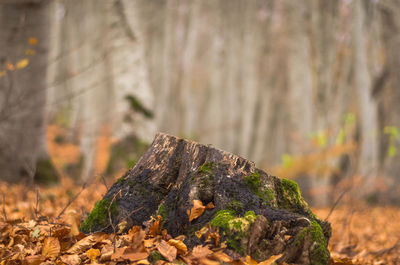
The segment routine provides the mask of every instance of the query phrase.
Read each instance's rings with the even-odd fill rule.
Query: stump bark
[[[88,217],[81,226],[81,230],[86,233],[100,231],[111,232],[120,222],[128,222],[127,229],[134,225],[143,225],[153,216],[162,215],[163,225],[172,236],[187,235],[185,243],[190,247],[204,242],[204,237],[198,238],[195,234],[200,235],[198,231],[204,227],[220,233],[222,240],[226,241],[230,250],[241,255],[249,255],[257,261],[262,261],[273,255],[283,254],[278,262],[302,264],[329,264],[329,252],[327,247],[331,232],[330,224],[320,220],[313,214],[302,196],[299,187],[293,181],[272,176],[255,167],[254,163],[236,155],[208,146],[162,133],[158,133],[150,147],[135,166],[131,169],[112,186],[102,200],[97,203]],[[215,208],[206,210],[196,219],[189,221],[189,213],[195,200],[200,200],[204,206],[212,202]]]

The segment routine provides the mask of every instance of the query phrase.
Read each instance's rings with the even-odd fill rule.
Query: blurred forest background
[[[314,205],[329,205],[345,192],[372,203],[400,203],[400,197],[400,73],[400,0],[215,0],[211,1],[153,0],[0,0],[0,179],[13,182],[34,183],[49,183],[65,176],[83,182],[118,176],[137,161],[158,130],[216,146],[254,161],[267,172],[298,181],[307,200]]]

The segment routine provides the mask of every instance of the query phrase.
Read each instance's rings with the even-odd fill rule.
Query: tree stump
[[[162,215],[163,225],[172,236],[187,235],[185,243],[190,247],[204,242],[204,238],[199,231],[203,228],[219,231],[222,240],[226,242],[231,252],[249,256],[258,261],[266,260],[272,255],[282,254],[278,262],[302,264],[328,264],[330,255],[327,247],[331,232],[330,224],[320,220],[313,214],[304,200],[297,184],[293,181],[272,176],[255,167],[254,163],[236,155],[208,146],[162,133],[158,133],[150,147],[135,166],[131,169],[112,186],[102,200],[97,203],[88,217],[81,226],[81,230],[86,233],[99,231],[112,232],[115,227],[122,222],[128,223],[127,229],[134,225],[143,225],[153,216]],[[204,205],[213,205],[199,216],[189,219],[193,206],[200,202]]]

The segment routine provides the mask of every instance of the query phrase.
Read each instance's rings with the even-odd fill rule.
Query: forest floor
[[[91,209],[96,201],[102,197],[111,183],[107,184],[100,180],[94,184],[84,187],[78,186],[68,179],[62,179],[62,185],[45,188],[30,189],[22,185],[12,185],[0,183],[1,206],[0,211],[0,261],[0,265],[11,264],[21,264],[21,260],[25,260],[25,264],[39,264],[45,260],[50,264],[79,264],[78,260],[85,263],[97,263],[105,255],[104,251],[111,248],[110,243],[114,239],[102,237],[101,242],[92,238],[89,245],[77,245],[77,242],[88,241],[89,236],[78,235],[73,218],[78,223]],[[332,223],[333,233],[329,245],[332,257],[331,264],[400,264],[400,258],[398,254],[400,250],[400,208],[371,206],[360,204],[340,205],[333,211],[328,220]],[[148,264],[147,260],[138,253],[128,253],[125,246],[125,253],[121,252],[112,258],[125,258],[135,260],[141,264]],[[329,214],[331,208],[313,208],[316,215],[323,219]],[[148,234],[143,244],[150,248],[156,249],[163,254],[163,249],[159,246],[149,246]],[[60,235],[66,232],[74,235],[72,242],[65,242],[65,238]],[[58,249],[50,249],[50,241],[45,237],[57,240]],[[109,245],[99,251],[95,247],[107,241]],[[207,260],[204,264],[217,264],[214,257]],[[159,238],[161,242],[163,237],[168,241],[168,236],[164,233]],[[245,259],[243,264],[258,264]],[[191,251],[189,256],[195,261],[195,253]],[[221,260],[228,259],[227,257],[215,254]],[[63,252],[63,248],[70,250],[69,255],[62,255],[68,252]],[[153,235],[152,243],[156,241],[157,236]],[[189,259],[182,258],[186,263],[190,263]],[[12,260],[16,262],[5,262],[4,259]],[[205,249],[196,254],[201,256]],[[133,240],[131,232],[128,239]],[[176,246],[179,255],[180,247]],[[60,219],[55,218],[61,213]]]

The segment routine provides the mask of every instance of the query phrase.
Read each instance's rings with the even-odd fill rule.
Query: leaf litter
[[[153,217],[145,229],[138,226],[131,227],[127,234],[108,234],[101,232],[88,235],[79,232],[78,227],[96,201],[100,199],[106,191],[105,187],[99,188],[98,184],[89,185],[58,219],[57,217],[80,188],[67,179],[63,179],[63,185],[47,188],[41,187],[39,192],[27,188],[22,185],[13,185],[0,183],[0,192],[6,195],[1,207],[2,211],[0,219],[0,265],[13,264],[25,264],[29,265],[44,264],[72,265],[83,264],[156,264],[160,265],[177,264],[200,264],[211,265],[215,264],[272,265],[281,256],[277,255],[259,263],[249,257],[234,258],[225,248],[227,243],[220,241],[219,234],[206,225],[195,234],[206,239],[205,244],[196,246],[192,249],[188,249],[185,243],[185,236],[172,237],[167,231],[162,229],[162,221],[160,216]],[[392,207],[343,206],[336,208],[329,220],[332,224],[333,234],[330,242],[331,260],[330,264],[400,264],[400,259],[397,254],[400,249],[400,223],[392,220],[400,220],[400,210]],[[193,201],[193,207],[188,210],[188,219],[194,220],[203,214],[205,210],[211,209],[213,205],[204,206],[201,201]],[[316,214],[323,217],[329,213],[329,208],[314,209]],[[154,253],[158,254],[158,259],[153,259]]]

